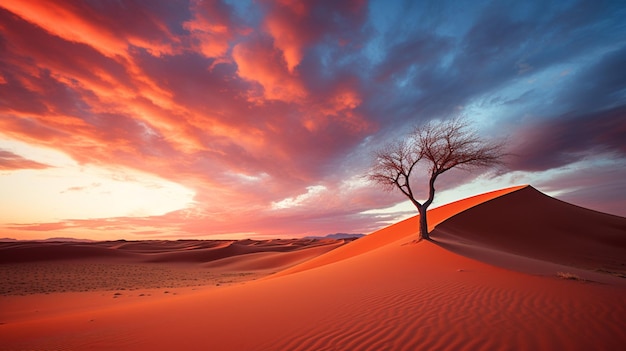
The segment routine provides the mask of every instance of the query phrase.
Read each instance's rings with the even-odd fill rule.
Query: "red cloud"
[[[280,52],[273,48],[270,41],[264,39],[245,42],[234,47],[233,52],[233,57],[238,67],[238,73],[242,78],[259,83],[263,89],[262,96],[253,93],[250,97],[254,102],[261,102],[265,99],[276,100],[280,100],[288,102],[297,102],[306,96],[306,92],[300,81],[289,72],[287,65]]]
[[[325,1],[309,0],[305,1],[297,0],[280,0],[265,3],[269,10],[264,22],[266,30],[274,39],[274,46],[281,51],[289,71],[293,73],[295,69],[300,63],[304,55],[304,50],[310,45],[322,39],[326,33],[339,33],[342,23],[335,22],[359,20],[364,17],[366,1],[357,0],[353,1]],[[345,43],[346,39],[342,38],[340,42]]]
[[[43,169],[48,168],[51,166],[23,158],[22,156],[15,154],[9,151],[3,150],[0,149],[0,170],[6,170],[29,169]]]
[[[183,27],[192,33],[194,43],[200,52],[207,57],[222,57],[226,54],[231,42],[235,35],[235,29],[236,25],[231,21],[231,14],[232,10],[225,4],[218,0],[193,0],[191,6],[191,10],[194,16],[192,20],[184,22]]]
[[[141,47],[156,55],[164,54],[173,52],[176,39],[164,24],[157,19],[155,15],[147,11],[148,7],[143,7],[130,3],[111,3],[99,8],[89,7],[87,3],[66,1],[45,2],[33,1],[9,0],[4,2],[1,6],[30,22],[39,26],[52,34],[70,42],[82,43],[90,46],[104,55],[113,58],[117,56],[128,57],[128,49],[130,45]]]

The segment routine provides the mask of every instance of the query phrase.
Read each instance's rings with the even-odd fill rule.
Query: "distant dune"
[[[51,241],[19,241],[0,243],[0,273],[4,282],[0,289],[0,295],[18,295],[38,293],[97,291],[104,290],[196,286],[235,283],[259,278],[318,256],[348,242],[344,240],[279,239],[275,240],[191,240],[169,241],[115,241],[93,242]]]
[[[308,256],[305,251],[312,248],[324,247],[327,251],[344,244],[345,240],[285,239],[275,239],[271,240],[193,240],[171,241],[112,241],[90,242],[54,241],[21,241],[5,243],[0,243],[0,263],[11,263],[45,261],[73,260],[103,258],[115,258],[128,263],[146,263],[151,262],[174,263],[206,263],[229,257],[248,258],[244,256],[254,253],[269,252],[279,254],[296,251],[303,256]]]
[[[14,242],[18,241],[39,242],[94,242],[94,240],[66,237],[54,237],[52,238],[43,239],[35,240],[20,240],[12,238],[0,238],[0,242]]]
[[[150,265],[181,268],[181,274],[192,267],[242,272],[259,266],[280,271],[256,280],[243,279],[231,285],[117,290],[0,297],[0,348],[14,350],[41,349],[104,350],[427,350],[620,350],[626,343],[626,279],[622,278],[626,264],[626,219],[583,209],[548,197],[528,185],[483,194],[431,210],[429,216],[433,240],[417,242],[418,217],[411,218],[346,244],[328,239],[317,242],[216,242],[210,247],[198,247],[186,242],[177,248],[156,242],[106,244],[93,251],[106,262],[127,262],[130,267]],[[79,263],[90,259],[61,245],[50,245]],[[11,254],[11,266],[60,262],[46,259],[28,262]],[[41,252],[22,247],[21,254],[54,258],[53,250]],[[125,254],[103,255],[99,249]]]
[[[309,239],[339,239],[337,240],[344,239],[356,239],[365,236],[364,234],[360,234],[340,233],[337,233],[333,234],[329,234],[325,236],[308,236],[304,238]]]

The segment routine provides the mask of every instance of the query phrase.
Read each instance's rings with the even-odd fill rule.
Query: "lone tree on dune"
[[[445,121],[432,121],[424,125],[416,127],[406,140],[402,140],[389,144],[374,153],[375,162],[368,176],[370,180],[382,186],[389,191],[396,188],[400,190],[416,207],[420,215],[419,231],[420,239],[430,239],[428,230],[427,215],[427,209],[435,199],[435,182],[438,176],[453,168],[468,169],[494,166],[502,163],[504,143],[484,140],[479,137],[469,126],[468,121],[459,118]],[[428,197],[424,202],[417,201],[411,182],[417,170],[417,165],[423,160],[427,165],[428,181]]]

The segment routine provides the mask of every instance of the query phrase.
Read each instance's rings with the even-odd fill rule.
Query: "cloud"
[[[85,3],[58,2],[46,4],[36,2],[8,1],[2,5],[8,10],[28,21],[37,25],[54,35],[67,41],[88,45],[108,57],[126,56],[130,46],[141,47],[156,55],[174,52],[173,44],[178,41],[170,32],[166,25],[159,21],[155,12],[163,14],[171,9],[166,2],[155,2],[149,7],[143,7],[135,3],[111,3],[104,6],[92,7]]]
[[[580,82],[580,84],[571,84],[566,87],[559,98],[559,102],[573,110],[585,113],[589,113],[599,109],[605,109],[609,107],[617,107],[626,105],[626,74],[622,68],[626,62],[626,46],[618,49],[610,51],[601,55],[594,64],[576,73],[573,77],[569,77],[570,81]]]
[[[45,164],[30,160],[9,151],[0,149],[0,170],[8,170],[31,169],[43,169],[51,167],[51,166]]]
[[[193,46],[206,57],[213,58],[225,57],[237,32],[245,32],[246,29],[240,28],[233,19],[234,15],[231,7],[221,1],[211,0],[195,0],[191,2],[190,10],[193,15],[192,19],[184,22],[182,27],[192,33],[192,38]]]
[[[512,157],[509,166],[515,170],[540,171],[559,167],[601,154],[612,154],[620,158],[626,158],[626,127],[623,122],[626,111],[626,105],[618,107],[587,114],[572,115],[568,114],[545,120],[539,120],[520,129],[512,136],[513,143],[518,143],[511,148]]]
[[[306,93],[298,79],[289,72],[287,64],[284,60],[280,52],[273,47],[267,38],[238,44],[233,50],[233,57],[238,67],[238,73],[243,78],[258,83],[262,89],[261,97],[257,92],[248,97],[253,101],[263,101],[264,99],[275,100],[280,100],[288,102],[297,102],[305,97]]]
[[[352,0],[339,2],[333,1],[317,1],[308,0],[304,1],[263,1],[267,13],[263,22],[264,28],[272,37],[275,48],[280,50],[289,72],[294,73],[296,69],[306,54],[307,49],[326,37],[333,37],[343,46],[351,39],[344,36],[344,29],[356,27],[365,19],[366,9],[365,2],[360,0]]]
[[[388,80],[399,81],[406,79],[406,76],[415,74],[420,71],[426,71],[436,69],[440,64],[440,57],[448,53],[453,47],[453,42],[452,38],[445,37],[436,35],[432,33],[421,33],[415,36],[393,44],[386,50],[386,58],[378,67],[378,80],[384,81]]]
[[[52,231],[56,231],[65,229],[69,227],[67,223],[61,222],[56,223],[36,223],[30,224],[10,225],[5,228],[8,229],[23,231],[45,231],[43,232]]]
[[[82,186],[76,186],[70,187],[60,192],[61,193],[76,192],[80,192],[91,189],[97,188],[101,186],[103,184],[99,183],[91,183],[90,185]]]

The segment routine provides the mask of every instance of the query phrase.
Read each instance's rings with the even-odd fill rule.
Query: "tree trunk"
[[[420,239],[428,240],[430,239],[428,230],[427,217],[427,208],[424,206],[419,206],[418,209],[420,219],[419,224],[419,235]]]

